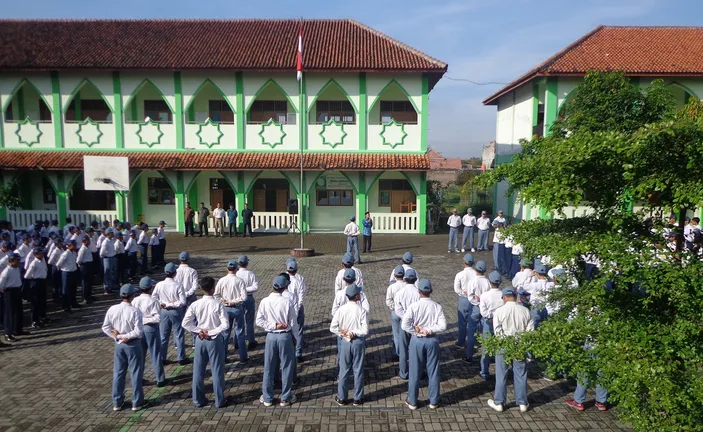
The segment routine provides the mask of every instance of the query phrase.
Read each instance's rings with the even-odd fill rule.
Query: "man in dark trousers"
[[[198,220],[200,236],[202,238],[203,232],[207,238],[208,234],[208,220],[210,213],[209,209],[205,206],[203,202],[201,202],[198,214]]]
[[[249,209],[248,204],[245,204],[245,208],[242,212],[242,216],[244,221],[243,237],[246,237],[247,229],[250,237],[253,237],[252,228],[252,220],[254,216],[253,210]]]
[[[185,229],[185,237],[191,236],[195,236],[194,235],[195,210],[191,207],[190,202],[186,202],[184,213]]]

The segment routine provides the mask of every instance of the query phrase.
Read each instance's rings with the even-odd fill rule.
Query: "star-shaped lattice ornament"
[[[258,134],[261,138],[263,144],[270,146],[272,148],[279,145],[282,145],[284,137],[288,134],[283,130],[283,125],[274,121],[273,119],[269,119],[269,120],[261,125],[261,130]]]
[[[332,119],[327,122],[322,124],[322,129],[319,134],[323,141],[323,144],[334,148],[338,145],[344,145],[344,139],[348,134],[344,131],[344,127],[343,123],[338,122]]]
[[[389,122],[384,124],[380,135],[383,141],[383,145],[387,145],[393,148],[399,145],[403,145],[407,134],[404,129],[404,124],[396,122],[393,118]]]
[[[144,123],[139,123],[139,127],[136,133],[140,140],[140,144],[144,144],[150,148],[161,143],[161,139],[164,134],[161,130],[160,124],[147,117]]]
[[[79,143],[83,144],[89,147],[92,147],[92,145],[99,144],[101,138],[103,134],[100,128],[100,124],[94,121],[88,117],[87,119],[79,123],[78,129],[76,133],[79,139]]]
[[[209,148],[211,148],[215,145],[220,145],[221,138],[224,135],[220,128],[220,123],[214,122],[208,117],[204,123],[200,123],[198,131],[196,134],[199,138],[199,142],[201,145],[205,145]]]
[[[37,122],[33,121],[31,118],[27,117],[25,119],[18,122],[17,128],[15,132],[18,138],[20,143],[24,144],[30,147],[35,144],[38,144],[43,133],[40,129]]]

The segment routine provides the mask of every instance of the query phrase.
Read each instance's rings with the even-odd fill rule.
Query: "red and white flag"
[[[297,79],[299,82],[302,78],[303,66],[303,55],[302,28],[302,24],[299,28],[298,46],[297,51],[297,64],[296,68],[297,72]]]

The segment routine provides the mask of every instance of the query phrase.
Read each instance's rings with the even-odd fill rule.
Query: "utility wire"
[[[509,83],[497,82],[492,81],[490,82],[478,82],[468,79],[460,78],[456,78],[450,77],[445,75],[443,78],[448,79],[454,81],[466,82],[472,84],[481,86],[490,85],[506,85]]]

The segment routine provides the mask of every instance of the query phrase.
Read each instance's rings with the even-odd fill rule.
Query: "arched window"
[[[247,113],[247,122],[250,124],[261,124],[272,120],[280,124],[296,124],[296,110],[284,90],[273,80],[269,80],[257,93],[248,106]]]
[[[411,124],[417,124],[418,120],[418,113],[412,101],[405,90],[394,80],[383,89],[369,110],[369,124],[386,124],[393,120],[398,123]]]
[[[4,118],[6,122],[16,122],[24,120],[28,118],[36,122],[52,122],[52,115],[51,111],[43,98],[37,88],[25,79],[17,88],[5,107]]]
[[[221,89],[208,79],[201,86],[196,92],[186,108],[187,118],[187,123],[201,123],[205,121],[209,118],[214,122],[219,123],[230,124],[234,124],[234,112],[233,108],[225,97]]]
[[[356,124],[356,109],[352,101],[342,87],[338,85],[336,81],[330,80],[321,90],[316,97],[313,105],[310,109],[309,116],[309,122],[312,124],[320,124],[334,121],[346,124]]]
[[[89,118],[97,122],[112,122],[112,111],[104,99],[104,96],[94,84],[88,80],[84,80],[73,93],[65,110],[65,119],[67,122],[78,121],[83,121]]]
[[[126,107],[125,112],[126,118],[128,122],[141,122],[149,118],[155,122],[164,123],[172,123],[173,119],[173,111],[160,90],[149,80],[145,80],[130,97],[130,99]]]

